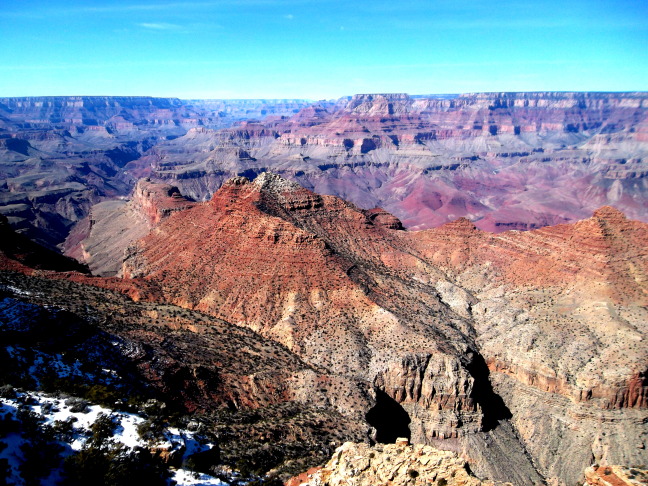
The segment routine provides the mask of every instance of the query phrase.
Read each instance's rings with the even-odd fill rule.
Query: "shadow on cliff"
[[[411,434],[409,427],[411,420],[408,414],[400,404],[382,390],[376,390],[376,405],[367,412],[366,419],[369,424],[376,429],[375,441],[379,443],[394,443],[397,438],[405,437],[410,440]]]
[[[504,420],[512,418],[512,413],[506,405],[501,397],[493,390],[490,379],[490,372],[482,354],[475,353],[473,361],[466,367],[475,380],[473,390],[473,396],[476,402],[481,406],[483,414],[482,426],[484,431],[490,431],[497,427],[500,420]]]

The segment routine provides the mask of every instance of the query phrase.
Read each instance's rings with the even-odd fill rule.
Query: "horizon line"
[[[485,94],[533,94],[546,93],[569,94],[648,94],[648,90],[529,90],[513,91],[489,90],[483,91],[449,92],[443,93],[427,93],[385,92],[368,92],[324,98],[310,98],[279,96],[255,97],[237,97],[225,98],[165,96],[151,95],[110,95],[106,94],[98,95],[83,94],[47,95],[0,96],[0,99],[25,99],[48,98],[137,98],[160,99],[176,99],[182,101],[245,101],[268,100],[289,100],[313,102],[337,100],[344,98],[351,98],[355,96],[370,96],[403,95],[410,97],[438,97]]]

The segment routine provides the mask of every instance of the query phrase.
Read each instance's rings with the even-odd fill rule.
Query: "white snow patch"
[[[117,443],[121,443],[130,448],[141,447],[154,447],[172,449],[185,447],[184,457],[213,448],[213,444],[203,444],[196,438],[194,433],[186,430],[170,427],[164,433],[164,440],[154,444],[149,444],[140,438],[137,429],[146,419],[136,414],[111,410],[99,405],[88,405],[84,412],[71,412],[74,400],[67,406],[65,398],[52,397],[39,392],[17,393],[17,398],[0,398],[0,417],[8,414],[15,418],[18,407],[25,402],[31,402],[27,408],[44,418],[46,425],[52,425],[57,421],[65,422],[71,419],[74,432],[71,441],[68,445],[72,451],[80,451],[91,434],[89,430],[101,414],[111,417],[116,425],[112,439]],[[0,438],[1,441],[9,445],[0,453],[0,458],[6,458],[11,468],[15,484],[20,484],[19,467],[25,461],[20,448],[25,442],[21,435],[13,433]],[[228,485],[229,483],[205,474],[179,469],[173,472],[175,480],[179,486],[195,486]]]
[[[202,473],[196,473],[183,469],[177,469],[172,476],[172,480],[176,481],[178,486],[197,486],[228,485],[229,483],[224,482],[221,480]]]
[[[29,291],[24,290],[11,285],[8,285],[3,287],[11,291],[15,294],[18,295],[22,295],[26,296],[33,295],[33,293]]]

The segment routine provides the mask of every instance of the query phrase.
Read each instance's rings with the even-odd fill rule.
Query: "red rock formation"
[[[406,417],[413,442],[444,443],[466,453],[473,469],[491,475],[488,463],[500,464],[505,456],[524,480],[540,476],[574,482],[593,456],[621,458],[617,462],[634,461],[641,453],[645,432],[647,339],[648,225],[628,219],[612,207],[601,208],[588,220],[525,232],[485,233],[465,218],[431,230],[412,232],[399,230],[398,220],[381,210],[363,211],[336,197],[319,195],[268,172],[251,181],[241,176],[227,181],[211,200],[168,215],[150,234],[130,247],[123,265],[125,279],[92,279],[77,275],[71,278],[125,292],[137,299],[170,303],[202,311],[238,325],[248,327],[298,354],[316,372],[302,378],[304,394],[323,389],[328,402],[348,415],[380,428],[389,410]],[[273,380],[237,377],[242,392],[229,398],[252,406],[254,390],[282,394]],[[574,459],[567,464],[558,459],[567,453]],[[194,377],[208,394],[209,384]],[[602,422],[611,433],[598,434]],[[299,387],[289,386],[292,396],[297,396]]]
[[[593,466],[588,468],[585,472],[585,481],[584,486],[635,486],[641,484],[645,484],[648,479],[648,471],[641,468],[632,468],[616,465],[608,466]]]
[[[133,191],[132,202],[134,209],[144,215],[149,222],[151,227],[156,225],[163,219],[167,217],[174,212],[184,210],[191,207],[195,204],[182,195],[176,187],[168,185],[153,183],[148,180],[140,180]]]
[[[465,368],[470,360],[460,354],[470,345],[443,317],[445,310],[433,294],[421,295],[411,292],[381,260],[385,254],[397,259],[409,257],[400,250],[401,241],[396,235],[397,220],[380,211],[365,213],[336,198],[317,195],[287,180],[265,172],[252,182],[240,177],[227,181],[210,202],[170,216],[149,235],[130,248],[124,263],[123,275],[137,283],[140,279],[158,289],[165,300],[186,307],[200,310],[253,329],[287,346],[313,365],[372,382],[375,376],[381,376],[376,385],[405,406],[425,410],[419,414],[435,418],[417,428],[421,436],[452,436],[459,424],[477,423],[472,429],[478,429],[481,412],[471,394],[473,378]],[[427,356],[422,362],[412,361],[416,373],[425,373],[424,398],[414,400],[398,392],[396,373],[389,370],[416,353]],[[442,335],[452,336],[446,341],[439,339]]]

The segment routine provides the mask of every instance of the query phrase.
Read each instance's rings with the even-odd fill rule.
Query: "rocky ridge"
[[[522,465],[528,453],[542,475],[570,481],[578,479],[591,456],[609,463],[639,461],[647,437],[644,426],[646,389],[645,347],[638,345],[645,338],[646,224],[628,220],[613,208],[603,208],[587,221],[522,233],[512,232],[495,235],[479,231],[466,219],[433,230],[408,232],[373,223],[370,215],[336,198],[318,195],[267,172],[252,182],[240,177],[226,182],[210,201],[170,217],[129,250],[123,275],[157,290],[149,297],[146,290],[137,290],[139,298],[161,298],[247,326],[287,346],[313,366],[371,384],[377,411],[373,424],[380,440],[406,430],[415,442],[435,444],[440,440],[470,457],[475,471],[497,454],[485,444],[494,443]],[[402,417],[401,429],[386,430],[380,416],[393,413]],[[336,406],[346,413],[358,413],[365,404],[337,402]],[[605,421],[624,441],[599,432],[598,422]],[[163,257],[182,247],[182,259],[168,264]],[[181,278],[193,283],[193,268],[202,285],[177,286]],[[512,481],[513,476],[491,471],[489,476]],[[568,464],[558,459],[566,453],[576,459]],[[533,468],[515,481],[530,481]],[[563,417],[564,426],[551,421],[552,417]],[[191,237],[182,232],[190,224]]]

